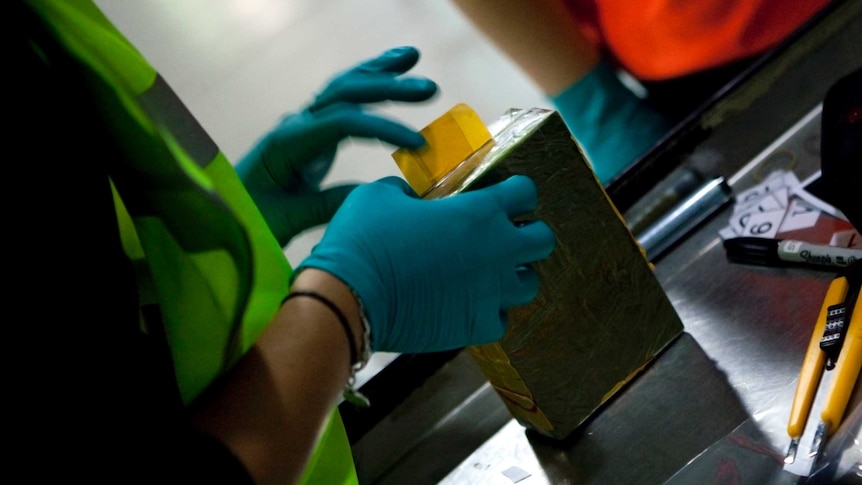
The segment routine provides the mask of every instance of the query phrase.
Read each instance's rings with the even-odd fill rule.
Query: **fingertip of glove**
[[[403,100],[423,100],[428,98],[433,95],[438,91],[438,87],[437,83],[427,78],[418,78],[414,77],[400,80],[398,86],[399,90],[404,96]]]
[[[419,56],[419,50],[413,46],[405,45],[394,47],[383,53],[383,56],[394,57],[399,57],[411,55]]]
[[[538,191],[536,185],[531,178],[523,175],[514,175],[499,183],[483,189],[495,199],[501,208],[503,208],[509,217],[515,217],[529,212],[535,209],[538,202]]]
[[[406,148],[413,149],[421,148],[427,144],[427,141],[421,133],[415,132],[405,134],[401,145]]]
[[[521,263],[531,263],[543,260],[549,257],[553,252],[557,243],[556,236],[551,227],[545,221],[537,220],[522,225],[518,227],[520,255]]]
[[[508,190],[517,190],[528,194],[531,193],[538,195],[537,187],[533,179],[526,175],[519,174],[517,175],[513,175],[501,183],[506,185]]]
[[[417,63],[420,55],[418,50],[414,47],[410,46],[400,46],[388,50],[376,58],[366,62],[360,65],[360,69],[375,71],[394,72],[403,72],[409,69]]]

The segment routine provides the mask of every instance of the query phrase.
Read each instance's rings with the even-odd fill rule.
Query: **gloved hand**
[[[671,127],[671,123],[661,114],[651,108],[621,83],[610,65],[605,62],[600,63],[584,77],[550,99],[553,104],[563,118],[574,137],[583,148],[601,182],[608,183],[656,143]]]
[[[417,132],[397,122],[363,111],[362,104],[391,100],[412,102],[427,100],[437,92],[437,84],[425,78],[400,76],[415,65],[419,57],[418,51],[411,47],[398,47],[390,50],[335,77],[310,105],[299,113],[287,116],[252,149],[237,165],[236,170],[278,241],[284,245],[294,236],[307,229],[328,221],[355,185],[339,186],[320,191],[320,184],[332,165],[339,142],[348,137],[376,138],[399,147],[416,148],[425,144],[424,138]]]
[[[535,185],[527,176],[514,176],[499,184],[438,200],[421,200],[402,179],[392,177],[359,187],[347,199],[330,223],[322,240],[296,271],[311,267],[324,270],[339,278],[359,296],[365,308],[371,329],[372,350],[411,353],[443,350],[492,342],[501,338],[506,327],[506,309],[528,303],[537,295],[539,282],[536,273],[526,265],[547,257],[555,245],[554,233],[541,221],[517,225],[510,219],[535,209],[538,197]]]

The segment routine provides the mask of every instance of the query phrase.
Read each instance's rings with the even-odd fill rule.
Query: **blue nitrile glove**
[[[621,83],[612,66],[605,62],[600,63],[584,77],[552,98],[551,101],[590,160],[597,175],[603,183],[607,183],[620,173],[643,154],[671,128],[671,123],[665,117],[648,106]]]
[[[423,200],[400,178],[391,177],[358,187],[347,199],[330,223],[322,240],[296,271],[311,267],[330,272],[354,290],[364,304],[371,330],[372,350],[411,353],[444,350],[496,341],[502,336],[506,327],[506,310],[513,306],[527,304],[537,295],[539,282],[536,273],[526,265],[549,256],[555,245],[554,233],[541,221],[515,225],[510,218],[531,212],[537,204],[537,190],[532,180],[524,176],[514,176],[501,183],[443,199]]]
[[[299,113],[287,116],[250,151],[237,165],[237,172],[279,242],[284,245],[294,236],[307,229],[328,221],[355,185],[339,186],[320,191],[320,184],[332,164],[339,142],[348,137],[376,138],[396,146],[414,148],[424,145],[426,141],[419,133],[397,122],[363,111],[361,104],[391,100],[416,102],[427,100],[437,92],[437,85],[424,77],[400,77],[418,62],[419,52],[413,47],[400,47],[389,50],[377,58],[364,62],[334,78],[309,106]]]

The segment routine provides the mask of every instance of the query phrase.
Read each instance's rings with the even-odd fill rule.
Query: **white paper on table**
[[[751,213],[744,227],[743,236],[766,238],[774,238],[778,231],[784,217],[786,211],[781,210],[758,213]]]
[[[801,199],[793,197],[780,228],[780,232],[785,232],[809,228],[815,226],[820,214],[819,210]]]

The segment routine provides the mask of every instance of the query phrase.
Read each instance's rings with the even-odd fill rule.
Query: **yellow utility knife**
[[[862,366],[862,301],[858,298],[862,281],[862,261],[857,261],[830,283],[802,365],[787,429],[791,443],[784,461],[787,465],[794,463],[800,439],[803,433],[817,389],[824,371],[836,372],[827,392],[824,405],[811,449],[811,457],[819,454],[828,435],[835,431],[840,423],[852,392],[858,380]]]

